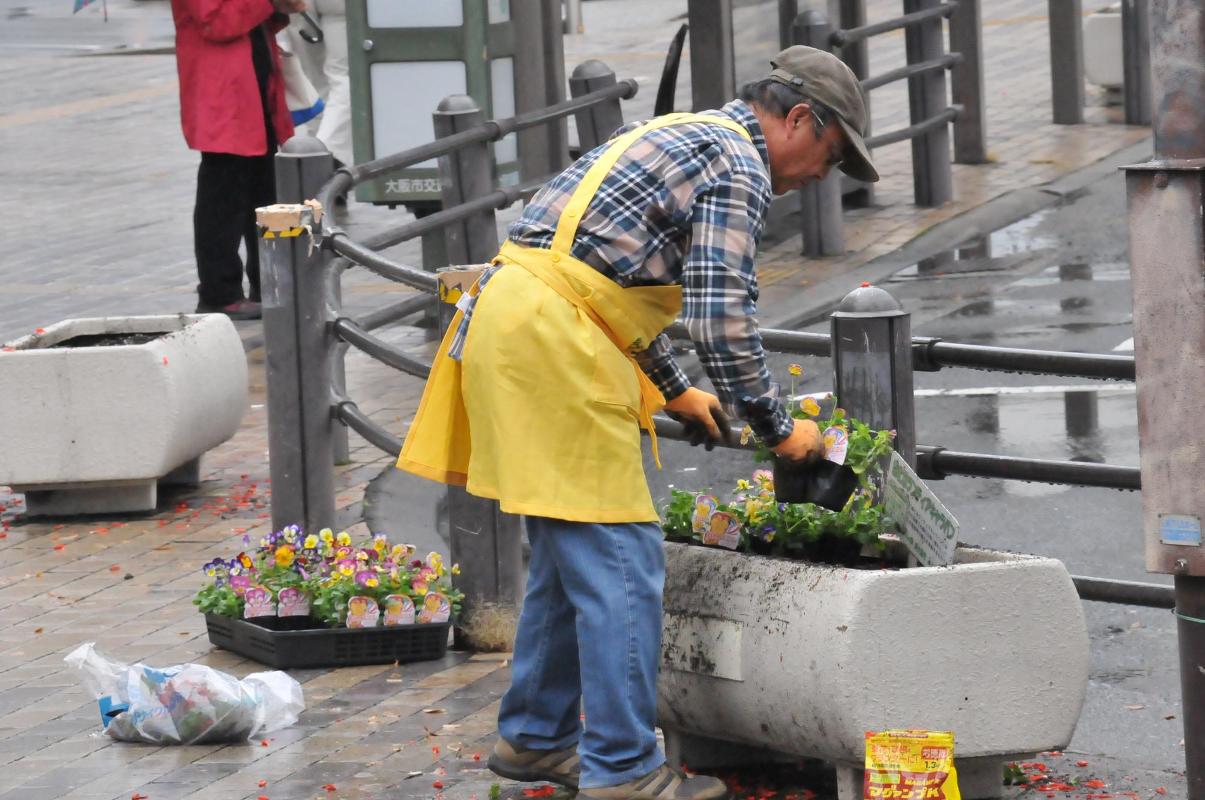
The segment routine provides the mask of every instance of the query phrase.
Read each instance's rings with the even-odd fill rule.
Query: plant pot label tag
[[[823,431],[824,453],[824,459],[838,465],[844,465],[846,459],[849,442],[848,432],[845,428],[838,426],[832,426]]]
[[[302,616],[308,616],[310,612],[310,605],[308,599],[302,591],[296,587],[286,587],[278,592],[278,608],[277,613],[279,617]]]
[[[698,495],[695,499],[694,511],[692,517],[692,531],[697,534],[702,533],[708,526],[708,522],[711,516],[715,511],[718,505],[718,501],[715,497],[708,495]]]
[[[952,562],[957,540],[958,522],[901,456],[896,452],[892,452],[887,473],[884,481],[883,498],[887,512],[897,525],[900,538],[921,566],[946,566]]]
[[[707,527],[702,534],[702,540],[704,544],[723,547],[732,550],[736,550],[739,544],[740,523],[731,513],[720,511],[712,513],[707,523]]]
[[[244,612],[244,618],[250,619],[255,617],[276,616],[276,605],[273,601],[271,593],[268,589],[260,586],[252,586],[245,591],[244,596],[245,603]]]
[[[375,599],[365,596],[354,596],[349,598],[346,624],[347,628],[368,628],[377,626],[380,615],[379,607]]]
[[[384,598],[384,605],[385,609],[384,624],[388,626],[411,625],[415,623],[415,607],[411,598],[405,595],[393,594]]]
[[[441,593],[431,592],[425,596],[422,609],[418,615],[418,623],[441,623],[446,622],[450,619],[451,611],[451,606],[447,597]]]

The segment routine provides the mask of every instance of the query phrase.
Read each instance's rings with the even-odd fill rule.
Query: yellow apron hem
[[[475,480],[465,488],[470,495],[498,501],[503,512],[518,515],[543,517],[573,522],[596,523],[623,523],[660,522],[660,517],[650,505],[639,508],[596,510],[584,512],[579,508],[552,506],[547,504],[501,499],[500,492],[493,488],[480,486]]]
[[[399,469],[416,475],[420,477],[445,484],[463,486],[467,484],[468,474],[443,469],[420,463],[404,457],[399,457],[395,465]]]

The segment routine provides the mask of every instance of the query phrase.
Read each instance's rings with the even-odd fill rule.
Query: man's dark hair
[[[744,102],[757,105],[765,111],[781,118],[785,118],[791,109],[801,103],[807,103],[814,111],[822,129],[833,119],[833,112],[824,105],[780,82],[770,78],[766,78],[744,84],[738,93],[738,98]]]

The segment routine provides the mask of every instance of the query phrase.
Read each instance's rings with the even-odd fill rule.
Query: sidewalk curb
[[[894,273],[919,261],[955,247],[969,239],[986,234],[1016,222],[1041,210],[1075,198],[1089,186],[1115,173],[1121,166],[1147,160],[1151,152],[1151,138],[1113,152],[1100,160],[1047,183],[1010,191],[929,228],[898,249],[807,288],[798,288],[767,304],[764,327],[792,330],[825,318],[852,288],[855,274],[858,281],[880,282]],[[805,298],[807,304],[803,310],[782,308],[794,300]]]

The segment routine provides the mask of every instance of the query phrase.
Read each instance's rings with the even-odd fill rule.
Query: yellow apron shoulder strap
[[[586,172],[559,218],[550,249],[554,252],[570,255],[579,222],[603,181],[627,149],[638,139],[649,131],[678,124],[693,123],[713,124],[729,129],[750,140],[751,136],[745,127],[727,116],[686,113],[674,113],[655,118],[615,139]]]

